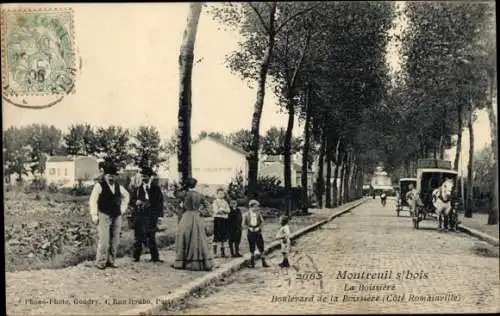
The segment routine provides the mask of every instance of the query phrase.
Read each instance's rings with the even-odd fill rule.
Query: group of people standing
[[[131,188],[131,193],[116,181],[117,167],[112,163],[105,163],[100,165],[101,174],[92,190],[89,201],[90,212],[93,223],[97,225],[98,235],[98,242],[96,258],[96,268],[103,269],[108,267],[117,268],[115,261],[119,244],[122,225],[122,219],[131,204],[133,208],[133,224],[135,239],[134,243],[133,258],[135,262],[139,262],[144,244],[149,248],[151,255],[151,262],[163,262],[159,257],[156,241],[157,226],[159,218],[163,217],[164,198],[160,187],[153,179],[154,173],[151,168],[143,168],[141,172],[143,183]]]
[[[255,267],[255,250],[259,249],[263,267],[269,267],[265,259],[262,231],[264,221],[258,200],[249,200],[248,211],[243,216],[235,200],[226,201],[223,188],[217,189],[217,196],[213,203],[214,221],[213,256],[210,252],[206,224],[200,214],[204,196],[196,191],[197,179],[190,178],[186,181],[184,190],[176,196],[181,200],[181,209],[175,242],[176,256],[172,268],[200,271],[208,271],[213,269],[213,257],[218,256],[218,248],[222,257],[226,257],[225,245],[227,242],[231,257],[241,257],[240,246],[243,229],[247,230],[247,237],[251,254],[250,267]],[[133,254],[133,262],[139,262],[142,253],[143,245],[149,248],[152,262],[164,262],[160,259],[156,241],[156,235],[159,218],[163,217],[164,199],[160,186],[154,179],[154,171],[148,167],[141,169],[142,183],[132,186],[130,194],[124,187],[116,182],[117,168],[113,163],[106,163],[101,166],[101,174],[92,191],[89,202],[92,221],[97,225],[99,238],[95,265],[98,269],[117,268],[115,263],[122,225],[122,217],[127,211],[129,204],[133,209],[132,218],[135,238]],[[281,227],[276,236],[282,243],[283,262],[279,263],[281,267],[289,267],[287,256],[290,249],[290,231],[287,217],[282,217]]]

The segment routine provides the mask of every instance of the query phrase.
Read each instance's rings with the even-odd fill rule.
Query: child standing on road
[[[224,189],[220,188],[217,191],[217,198],[213,201],[214,219],[214,233],[213,246],[214,256],[218,255],[217,254],[217,242],[220,245],[221,257],[225,257],[224,242],[228,241],[227,240],[227,227],[228,215],[230,211],[229,205],[224,198]]]
[[[288,224],[289,220],[290,219],[286,216],[282,216],[280,219],[280,224],[281,226],[276,236],[276,239],[281,240],[281,252],[283,256],[283,261],[278,265],[282,268],[287,268],[289,267],[288,254],[290,251],[290,229]]]
[[[261,255],[262,265],[264,267],[269,267],[265,260],[264,251],[264,242],[261,229],[263,222],[263,217],[258,208],[261,204],[256,200],[250,200],[249,205],[249,211],[245,215],[243,221],[244,226],[247,230],[247,237],[251,254],[250,268],[255,268],[255,257],[254,253],[256,248],[258,249]]]
[[[228,216],[228,236],[229,246],[230,252],[232,257],[243,257],[239,252],[239,247],[241,239],[242,231],[242,217],[241,212],[237,205],[237,200],[231,200],[230,205],[230,212]]]

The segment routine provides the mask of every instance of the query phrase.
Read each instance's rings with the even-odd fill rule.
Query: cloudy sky
[[[53,124],[63,129],[73,123],[87,123],[100,126],[115,124],[133,128],[143,124],[156,126],[165,137],[171,135],[177,124],[179,81],[178,56],[188,10],[188,3],[150,4],[73,4],[75,24],[75,40],[82,63],[82,68],[76,83],[76,92],[52,108],[41,110],[29,110],[17,108],[3,101],[3,113],[4,127],[37,123]],[[218,25],[207,15],[202,12],[195,46],[195,60],[203,58],[193,69],[193,97],[192,134],[196,135],[203,130],[229,132],[250,127],[256,92],[228,70],[224,64],[225,56],[235,49],[238,37],[235,33],[218,29]],[[272,126],[286,126],[286,115],[281,114],[272,93],[267,91],[261,126],[261,132]],[[477,149],[481,148],[490,140],[487,115],[481,113],[476,123]],[[393,63],[397,62],[396,50],[390,49]],[[295,133],[300,134],[300,126]]]

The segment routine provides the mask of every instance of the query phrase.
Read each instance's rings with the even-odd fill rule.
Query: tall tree
[[[30,147],[31,163],[32,161],[31,172],[33,173],[37,172],[41,174],[45,171],[46,155],[54,155],[60,152],[61,139],[62,135],[62,131],[53,126],[49,126],[44,124],[33,124],[25,128],[27,139],[27,143]]]
[[[98,155],[102,157],[105,161],[109,161],[114,163],[118,165],[119,167],[123,167],[130,158],[129,149],[129,131],[119,126],[110,126],[106,128],[102,127],[97,129],[95,136],[97,140]]]
[[[293,3],[279,2],[274,1],[269,3],[251,2],[236,5],[230,4],[226,5],[221,8],[213,8],[214,16],[228,25],[236,26],[244,39],[240,44],[240,49],[229,57],[229,65],[232,70],[241,74],[243,78],[257,81],[257,93],[251,125],[252,145],[248,157],[248,193],[254,196],[257,183],[260,140],[260,123],[264,102],[266,83],[268,72],[273,56],[273,51],[277,37],[283,28],[302,14],[312,9],[312,7],[303,8],[300,3]],[[299,6],[298,10],[290,9]]]
[[[249,153],[251,150],[252,143],[252,138],[251,133],[249,130],[241,129],[228,135],[228,141],[233,145],[240,148]]]
[[[161,153],[165,150],[161,143],[161,139],[160,135],[158,131],[155,127],[151,126],[140,126],[140,127],[135,136],[136,142],[132,143],[131,147],[135,152],[134,158],[135,162],[139,167],[143,167],[147,166],[154,169],[158,167],[160,163],[164,161],[161,156]]]
[[[283,156],[285,153],[285,146],[284,144],[286,136],[286,130],[283,128],[271,127],[262,138],[262,152],[267,155],[276,155]],[[292,137],[291,142],[292,142],[290,150],[292,154],[298,152],[301,147],[301,138]]]
[[[69,131],[63,138],[65,143],[65,147],[68,155],[93,155],[98,152],[99,148],[97,137],[95,132],[93,128],[88,124],[76,124],[70,126]]]
[[[27,165],[30,161],[30,146],[27,146],[28,135],[25,128],[11,127],[4,131],[3,138],[3,146],[4,168],[4,176],[7,176],[9,180],[11,175],[16,173],[18,177],[18,181],[22,181],[22,175],[28,175],[28,170]]]
[[[191,176],[192,172],[191,161],[191,116],[192,106],[191,93],[192,71],[194,56],[194,48],[198,25],[203,3],[191,3],[187,20],[187,24],[183,34],[183,38],[179,58],[180,85],[179,100],[178,123],[178,135],[179,139],[178,144],[178,170],[180,177],[182,183],[186,183],[187,178]]]

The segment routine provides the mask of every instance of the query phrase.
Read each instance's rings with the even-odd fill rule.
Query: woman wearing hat
[[[176,239],[176,258],[173,267],[177,269],[184,269],[198,271],[208,271],[212,269],[213,265],[205,229],[205,224],[203,220],[200,216],[200,207],[202,204],[203,196],[195,190],[197,182],[195,178],[189,178],[186,182],[187,191],[183,192],[180,197],[182,199],[183,211],[178,227]]]
[[[90,212],[93,223],[97,225],[99,238],[96,257],[96,267],[100,269],[104,269],[108,267],[116,268],[115,260],[119,243],[120,234],[122,223],[122,219],[121,215],[126,212],[130,198],[128,191],[122,186],[116,182],[115,177],[117,173],[117,167],[112,163],[106,163],[103,167],[103,177],[94,186],[89,200]]]

